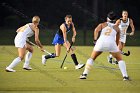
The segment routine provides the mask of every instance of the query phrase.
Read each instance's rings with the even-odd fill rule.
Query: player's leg
[[[86,79],[87,76],[92,67],[94,63],[94,61],[102,52],[93,51],[90,58],[88,59],[85,67],[84,71],[80,77],[80,79]]]
[[[113,57],[111,53],[109,54],[111,55],[107,56],[107,58],[108,62],[112,64],[117,64],[118,62],[117,63],[116,58],[114,62],[113,61]],[[119,50],[122,51],[123,47],[123,43],[120,41],[118,45]]]
[[[120,41],[118,45],[119,50],[122,51],[123,47],[124,47],[124,43]]]
[[[44,64],[45,66],[47,59],[52,58],[59,57],[60,56],[61,46],[64,42],[63,38],[58,34],[56,33],[54,38],[52,44],[55,45],[55,52],[57,53],[53,53],[50,55],[42,55],[42,64]]]
[[[44,64],[45,66],[47,59],[52,58],[59,57],[60,56],[61,48],[61,44],[58,44],[58,42],[55,46],[55,52],[57,53],[51,53],[51,55],[42,55],[42,64]]]
[[[61,44],[56,44],[55,47],[55,53],[56,57],[59,57],[61,52]]]
[[[27,70],[31,70],[33,69],[29,66],[31,57],[32,57],[33,49],[33,47],[27,43],[26,44],[26,50],[28,50],[28,51],[25,56],[25,62],[23,66],[23,69]]]
[[[124,52],[122,51],[125,45],[126,44],[120,41],[118,45],[118,47],[122,55],[123,54],[124,56]]]
[[[117,53],[110,53],[112,54],[115,59],[116,57],[117,62],[118,60],[118,65],[122,74],[123,78],[123,80],[129,80],[129,79],[126,69],[126,65],[124,61],[122,59],[122,54],[121,56],[120,52],[115,52]]]
[[[24,57],[26,50],[25,46],[22,48],[18,48],[18,52],[19,56],[12,61],[12,62],[6,69],[7,72],[14,72],[16,71],[12,69],[15,67],[20,61],[21,63],[21,61]]]
[[[80,64],[77,60],[76,54],[75,54],[73,49],[72,48],[70,49],[71,57],[75,65],[75,69],[80,69],[84,67],[86,65],[84,64]],[[70,44],[67,40],[67,44],[69,48],[70,46]],[[64,43],[64,47],[66,48],[66,43]]]
[[[128,53],[122,51],[125,46],[125,43],[122,43],[122,47],[121,52],[122,55],[129,56],[130,55],[130,51],[126,52]]]
[[[118,47],[120,51],[121,54],[125,53],[122,51],[125,45],[126,44],[122,42],[125,42],[122,38],[121,41],[119,41]],[[116,58],[113,59],[115,60],[111,63],[115,64],[118,64],[118,62]]]
[[[130,51],[126,52],[128,53],[123,52],[123,48],[125,47],[126,37],[125,39],[119,42],[118,46],[122,55],[129,56],[130,55]]]

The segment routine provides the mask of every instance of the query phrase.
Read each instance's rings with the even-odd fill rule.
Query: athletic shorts
[[[63,45],[64,44],[64,40],[62,36],[61,36],[57,33],[56,33],[52,43],[54,45],[59,44]]]
[[[15,47],[19,48],[23,48],[26,44],[26,36],[21,33],[18,33],[15,38],[14,40],[15,46]]]
[[[104,40],[100,41],[97,40],[97,42],[93,50],[95,51],[106,52],[119,52],[119,47],[118,49],[117,45],[115,41],[111,42],[112,41],[108,42],[110,41],[102,41]]]
[[[119,41],[123,43],[126,43],[126,35],[124,35],[120,34],[120,40]]]

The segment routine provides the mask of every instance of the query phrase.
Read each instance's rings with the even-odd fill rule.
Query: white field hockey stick
[[[39,46],[32,42],[28,40],[26,40],[28,43],[34,46],[37,46],[37,48],[41,48]],[[45,50],[43,50],[44,52],[50,55],[53,55],[51,53]]]

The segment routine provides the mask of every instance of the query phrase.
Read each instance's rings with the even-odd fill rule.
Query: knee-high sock
[[[124,76],[128,77],[126,69],[126,65],[124,61],[123,62],[122,60],[118,62],[119,67],[121,72],[123,76],[124,78]]]
[[[24,67],[28,67],[29,65],[30,60],[32,56],[32,53],[31,52],[27,52],[26,56],[25,57],[25,62],[23,66]]]
[[[82,73],[84,74],[88,74],[90,69],[92,68],[94,62],[92,58],[89,58],[87,61],[84,72]]]
[[[55,53],[51,53],[51,55],[47,55],[46,54],[45,59],[54,58],[56,57],[56,54]]]
[[[112,54],[110,54],[109,57],[112,58],[113,58]]]
[[[21,59],[22,58],[18,57],[17,58],[16,57],[8,67],[12,69],[13,68],[19,63],[20,63]]]
[[[78,64],[77,58],[75,54],[71,54],[71,57],[75,65],[79,65]]]

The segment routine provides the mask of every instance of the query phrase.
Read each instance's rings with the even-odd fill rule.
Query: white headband
[[[107,19],[109,21],[115,21],[115,19],[113,20],[111,20],[108,16]]]
[[[112,21],[108,16],[107,19],[108,21]]]

